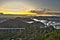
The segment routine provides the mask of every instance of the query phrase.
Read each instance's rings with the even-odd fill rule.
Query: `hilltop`
[[[0,28],[24,28],[26,29],[21,32],[17,31],[18,32],[9,32],[3,31],[0,33],[1,37],[0,38],[2,40],[6,40],[4,39],[8,40],[12,38],[15,38],[13,39],[18,40],[20,38],[22,38],[24,40],[59,40],[60,38],[60,30],[56,29],[55,30],[52,26],[44,28],[46,27],[44,27],[45,25],[43,23],[34,21],[34,22],[34,23],[29,24],[31,23],[27,23],[24,21],[32,21],[34,20],[32,20],[29,18],[22,18],[18,17],[14,19],[10,19],[4,22],[0,23]],[[43,28],[40,28],[41,27]]]

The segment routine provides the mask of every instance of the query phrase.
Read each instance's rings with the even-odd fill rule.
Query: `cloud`
[[[12,2],[8,1],[7,3],[7,1],[3,3],[0,7],[1,8],[10,9],[8,10],[15,11],[20,11],[29,9],[33,9],[33,7],[29,5],[26,4],[26,3],[18,1],[10,1]]]
[[[4,8],[9,9],[12,11],[16,11],[27,10],[35,9],[37,7],[33,5],[37,5],[34,3],[34,0],[0,0],[0,8]]]

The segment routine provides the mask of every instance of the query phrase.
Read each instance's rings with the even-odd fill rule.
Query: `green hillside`
[[[40,26],[43,27],[45,25],[39,22],[35,22],[31,24],[28,24],[22,21],[27,20],[22,18],[17,18],[15,19],[11,20],[13,19],[7,20],[7,21],[0,24],[0,29],[1,27],[6,28],[4,27],[9,28],[7,27],[11,28],[9,27],[14,28],[12,27],[16,28],[14,27],[19,28],[17,27],[21,28],[22,27],[26,29],[20,32],[19,31],[15,32],[10,32],[8,31],[9,32],[3,31],[0,30],[0,40],[11,40],[12,39],[19,40],[20,37],[22,40],[60,40],[60,30],[59,29],[55,29],[51,26],[52,27],[40,28]]]

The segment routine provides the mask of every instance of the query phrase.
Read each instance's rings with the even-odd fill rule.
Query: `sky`
[[[60,11],[60,0],[0,0],[0,8],[11,9],[9,10],[15,11],[19,11],[27,9],[35,9],[44,8],[49,9],[55,11]]]

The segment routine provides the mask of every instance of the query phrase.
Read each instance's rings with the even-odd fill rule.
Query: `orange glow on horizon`
[[[22,15],[33,16],[55,16],[55,14],[48,14],[44,13],[40,14],[29,12],[28,10],[26,11],[27,10],[19,11],[11,11],[8,9],[6,9],[0,8],[0,12],[2,12],[4,14],[11,14]]]
[[[2,9],[1,7],[0,12],[2,12],[4,14],[23,14],[21,15],[29,14],[35,14],[37,13],[33,13],[26,10],[20,11],[11,11],[8,9]]]

